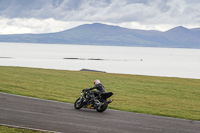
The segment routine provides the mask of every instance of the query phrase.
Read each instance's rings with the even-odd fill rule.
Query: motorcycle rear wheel
[[[74,105],[75,109],[79,109],[83,107],[84,103],[82,102],[84,101],[80,99],[82,98],[78,98],[75,102]]]
[[[96,110],[98,112],[104,112],[107,108],[108,107],[108,103],[106,101],[104,104],[97,107]]]

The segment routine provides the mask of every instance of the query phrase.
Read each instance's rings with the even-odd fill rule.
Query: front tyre
[[[97,112],[103,112],[107,109],[108,105],[108,103],[106,102],[103,104],[98,106],[96,109]]]
[[[83,107],[83,100],[80,98],[78,98],[75,102],[74,104],[74,108],[77,109],[79,109]]]

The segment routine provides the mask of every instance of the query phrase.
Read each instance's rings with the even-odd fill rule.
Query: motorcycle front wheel
[[[104,104],[98,106],[96,109],[97,112],[102,112],[106,110],[108,106],[108,103],[106,102],[104,102]]]
[[[79,98],[75,101],[74,105],[75,109],[79,109],[83,107],[83,100],[80,98]]]

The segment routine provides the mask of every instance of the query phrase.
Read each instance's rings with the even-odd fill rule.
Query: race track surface
[[[195,121],[179,119],[149,115],[119,111],[111,110],[107,110],[103,113],[99,113],[91,109],[87,109],[75,110],[72,104],[57,102],[26,97],[22,96],[18,96],[4,93],[0,93],[0,124],[5,124],[38,129],[58,132],[75,133],[138,133],[200,133],[200,121]]]

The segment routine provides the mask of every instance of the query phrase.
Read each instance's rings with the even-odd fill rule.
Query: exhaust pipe
[[[108,101],[108,104],[112,103],[113,100],[112,99]]]

